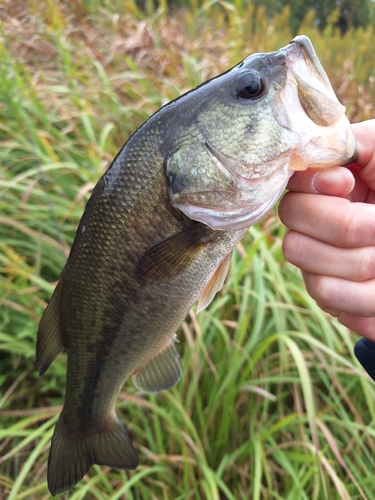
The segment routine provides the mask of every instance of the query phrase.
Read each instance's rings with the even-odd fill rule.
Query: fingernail
[[[351,192],[354,187],[355,182],[352,173],[347,169],[343,167],[338,167],[330,169],[318,171],[311,181],[311,188],[317,193],[322,194],[326,194],[334,196],[344,196]]]

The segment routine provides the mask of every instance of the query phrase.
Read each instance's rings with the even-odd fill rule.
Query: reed
[[[51,434],[63,401],[66,359],[62,353],[42,378],[37,375],[34,362],[37,325],[67,257],[81,215],[92,188],[122,144],[143,121],[165,103],[238,62],[250,53],[274,50],[287,44],[292,35],[288,28],[288,9],[268,23],[264,12],[241,0],[204,2],[193,0],[183,8],[169,8],[164,0],[157,9],[151,1],[141,10],[133,0],[115,1],[35,2],[10,1],[0,12],[0,456],[0,495],[10,500],[47,499],[46,464]],[[210,307],[198,315],[192,310],[178,333],[183,377],[175,388],[157,395],[142,395],[128,381],[118,401],[118,414],[129,427],[142,463],[135,472],[117,471],[95,466],[73,491],[60,498],[109,500],[262,499],[374,499],[375,441],[375,389],[352,355],[355,336],[321,311],[306,293],[299,272],[284,261],[281,249],[284,230],[274,212],[250,230],[234,255],[229,279]],[[350,30],[343,36],[329,24],[322,34],[316,30],[310,13],[298,29],[309,36],[352,122],[374,117],[375,87],[372,46],[374,29]]]

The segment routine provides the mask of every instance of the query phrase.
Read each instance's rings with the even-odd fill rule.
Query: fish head
[[[298,36],[286,47],[272,53],[256,54],[250,56],[230,70],[185,95],[180,104],[177,100],[174,109],[179,115],[178,123],[166,161],[166,174],[169,185],[170,202],[190,218],[204,223],[217,230],[237,230],[246,229],[259,220],[277,201],[294,171],[303,170],[311,166],[320,168],[351,163],[355,155],[356,143],[348,120],[345,115],[345,107],[340,104],[309,39],[305,36]]]

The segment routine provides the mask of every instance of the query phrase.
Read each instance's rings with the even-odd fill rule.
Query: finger
[[[340,323],[356,333],[363,336],[372,341],[375,342],[375,317],[365,317],[340,311],[337,309],[326,307],[322,304],[318,303],[318,306],[323,310],[332,316],[338,319]]]
[[[353,130],[357,143],[357,156],[356,164],[360,166],[361,170],[360,174],[363,179],[371,189],[375,190],[375,119],[361,122],[362,123],[353,124]]]
[[[359,282],[352,282],[344,279],[333,277],[312,274],[304,271],[302,273],[308,293],[320,304],[320,307],[325,308],[335,309],[341,312],[364,317],[375,317],[375,279]]]
[[[340,323],[358,334],[363,336],[372,341],[375,342],[375,317],[363,317],[348,313],[339,313],[337,317]]]
[[[356,140],[357,146],[357,157],[355,163],[363,168],[375,161],[375,119],[369,120],[353,124],[352,125],[353,132]]]
[[[333,167],[335,168],[323,169],[308,168],[306,171],[297,172],[293,174],[288,183],[287,190],[306,193],[317,193],[335,196],[345,196],[353,190],[355,183],[354,177],[350,170],[344,167]]]
[[[341,278],[352,281],[364,281],[375,278],[375,246],[355,248],[343,248],[334,246],[294,231],[289,231],[285,237],[283,243],[283,252],[286,259],[294,265],[305,271],[318,275],[324,275]]]
[[[330,244],[348,248],[375,245],[375,205],[363,203],[352,203],[344,198],[325,196],[318,197],[310,194],[296,193],[286,193],[279,205],[279,215],[282,222],[290,229],[307,235]]]
[[[324,304],[317,302],[317,305],[325,312],[336,318],[342,313],[342,312],[337,309],[332,308],[327,306]]]
[[[371,190],[366,182],[361,177],[362,173],[361,169],[357,165],[353,164],[348,167],[353,174],[355,181],[355,185],[353,189],[350,193],[346,198],[354,202],[375,203],[374,199],[375,191]]]

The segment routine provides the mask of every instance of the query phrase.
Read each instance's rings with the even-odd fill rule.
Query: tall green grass
[[[132,0],[105,3],[78,1],[67,4],[50,1],[11,2],[0,10],[0,479],[0,499],[49,499],[45,478],[50,437],[63,401],[66,359],[62,353],[43,377],[37,377],[34,361],[37,324],[65,262],[82,210],[94,185],[120,147],[138,126],[163,104],[210,77],[220,73],[252,52],[273,50],[287,44],[292,35],[287,29],[288,9],[268,24],[265,13],[242,1],[204,3],[192,0],[189,9],[168,11],[164,1],[158,10],[149,1],[142,12]],[[209,308],[196,316],[193,309],[178,333],[183,376],[177,387],[154,396],[141,394],[128,381],[117,403],[118,413],[131,432],[142,463],[134,473],[95,466],[66,499],[209,499],[278,499],[299,500],[375,498],[375,467],[374,386],[355,360],[351,349],[356,338],[320,310],[305,291],[298,271],[285,262],[280,248],[284,231],[274,213],[249,231],[233,257],[229,280]],[[312,17],[307,17],[298,31],[309,35],[350,118],[356,121],[374,116],[375,89],[372,47],[373,29],[350,31],[343,37],[329,25],[322,34],[314,30]]]

